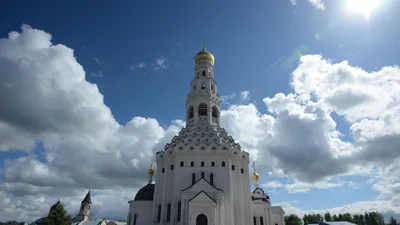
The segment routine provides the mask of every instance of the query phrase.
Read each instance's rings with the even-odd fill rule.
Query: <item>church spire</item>
[[[194,56],[194,62],[195,66],[194,77],[191,83],[191,89],[187,97],[186,101],[187,115],[187,119],[186,123],[188,126],[193,125],[199,123],[208,123],[212,125],[219,125],[220,113],[220,97],[217,91],[217,87],[216,82],[214,78],[214,64],[215,60],[213,54],[206,50],[205,45],[203,49]]]

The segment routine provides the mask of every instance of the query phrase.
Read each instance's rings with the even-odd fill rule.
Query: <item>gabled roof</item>
[[[215,203],[217,202],[210,196],[205,192],[204,191],[200,191],[200,192],[190,199],[188,202],[189,203],[193,200],[195,199],[202,194],[203,194],[209,198],[209,199]]]
[[[90,191],[88,191],[87,195],[85,197],[82,201],[81,203],[83,204],[86,203],[92,204],[91,199]]]
[[[207,183],[212,187],[217,190],[223,192],[223,190],[215,187],[216,186],[211,185],[211,183],[206,180],[207,179],[201,178],[198,180],[193,184],[187,188],[184,189],[180,192],[183,192],[191,188],[201,181],[202,180],[203,180]]]

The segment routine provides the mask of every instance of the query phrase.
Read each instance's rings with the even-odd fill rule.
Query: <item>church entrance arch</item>
[[[208,220],[206,215],[202,214],[201,214],[197,216],[196,221],[196,225],[208,225]]]

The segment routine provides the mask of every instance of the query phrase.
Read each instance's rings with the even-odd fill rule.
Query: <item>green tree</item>
[[[330,222],[332,221],[332,217],[330,213],[328,212],[327,211],[324,215],[324,217],[325,221]]]
[[[389,224],[387,225],[399,225],[399,224],[395,218],[393,217],[391,217],[389,221]]]
[[[332,221],[339,221],[338,218],[338,217],[335,213],[332,217]]]
[[[323,219],[322,215],[318,214],[305,214],[303,217],[303,221],[305,225],[312,224],[317,224],[323,221]]]
[[[286,216],[284,217],[285,221],[285,224],[288,225],[301,225],[302,223],[301,219],[296,215],[294,214],[290,214],[292,215]]]
[[[71,217],[69,216],[64,208],[64,207],[59,201],[54,205],[52,206],[46,218],[44,218],[43,222],[40,223],[40,225],[71,225]]]

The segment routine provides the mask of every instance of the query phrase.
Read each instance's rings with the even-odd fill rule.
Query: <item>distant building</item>
[[[152,165],[148,171],[148,184],[138,191],[134,199],[129,204],[128,225],[284,225],[284,210],[279,206],[271,206],[271,199],[258,185],[259,176],[254,169],[252,176],[256,185],[254,192],[250,191],[249,154],[242,150],[240,145],[220,125],[221,98],[217,90],[217,83],[214,78],[214,56],[204,48],[194,56],[194,75],[190,85],[190,90],[186,98],[186,126],[165,147],[163,151],[157,152],[156,157],[157,166],[156,173],[157,185],[152,183],[152,178],[155,172]]]
[[[71,225],[126,225],[126,222],[121,221],[109,220],[107,223],[107,219],[98,220],[94,220],[90,218],[90,211],[92,202],[91,200],[91,196],[90,189],[82,201],[78,215],[71,219]],[[44,217],[43,217],[28,225],[37,225],[44,220]],[[62,202],[59,199],[56,204],[55,204],[50,208],[49,212],[53,209]]]

